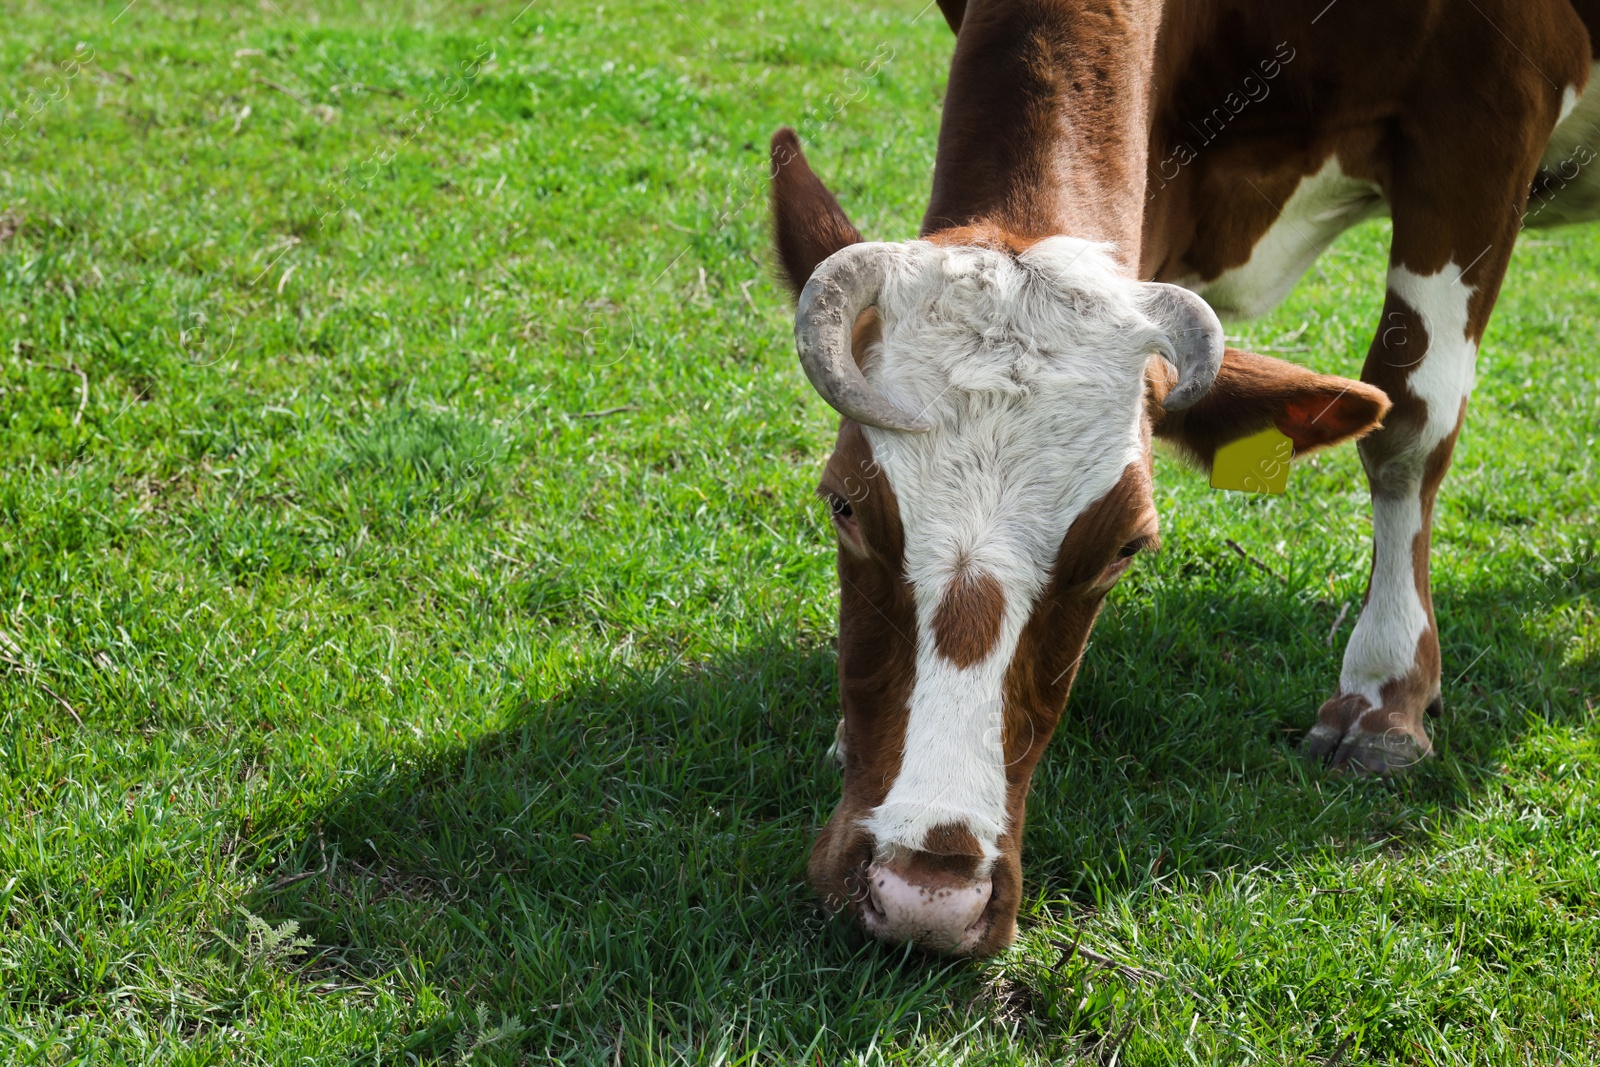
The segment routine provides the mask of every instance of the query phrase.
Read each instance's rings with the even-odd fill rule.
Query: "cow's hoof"
[[[1413,722],[1398,712],[1374,711],[1363,697],[1355,695],[1339,695],[1325,703],[1319,714],[1319,722],[1307,734],[1303,747],[1306,757],[1341,771],[1364,775],[1388,775],[1405,771],[1433,755],[1432,745],[1422,724],[1420,709]]]

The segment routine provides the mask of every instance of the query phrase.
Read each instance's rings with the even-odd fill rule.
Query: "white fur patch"
[[[882,805],[863,821],[882,853],[922,847],[928,830],[942,824],[962,825],[976,836],[992,861],[1007,823],[1002,684],[1032,606],[1048,580],[1061,540],[1075,518],[1117,484],[1130,463],[1142,461],[1141,420],[1145,363],[1164,337],[1135,305],[1139,284],[1121,274],[1105,247],[1060,236],[1038,243],[1017,259],[998,251],[911,243],[890,273],[879,300],[884,339],[866,361],[866,377],[886,396],[934,423],[926,435],[866,429],[866,435],[897,496],[904,530],[906,576],[914,588],[919,624],[916,674],[899,773]],[[986,573],[1000,583],[1006,604],[998,638],[985,660],[961,669],[936,652],[931,620],[948,586],[963,566]]]
[[[1406,676],[1413,668],[1418,641],[1427,625],[1427,613],[1416,587],[1412,544],[1422,529],[1421,484],[1427,456],[1455,430],[1463,403],[1474,386],[1477,346],[1468,333],[1472,288],[1463,282],[1461,268],[1452,262],[1433,275],[1420,275],[1402,266],[1390,267],[1388,290],[1411,308],[1421,320],[1428,337],[1426,352],[1405,382],[1409,392],[1427,404],[1428,416],[1418,440],[1404,452],[1389,461],[1378,482],[1390,488],[1398,478],[1408,486],[1402,495],[1374,494],[1374,558],[1369,597],[1346,650],[1340,684],[1341,692],[1362,695],[1374,709],[1382,706],[1381,687],[1387,681]]]
[[[1339,234],[1357,223],[1386,211],[1386,204],[1379,185],[1345,175],[1336,158],[1331,156],[1317,172],[1303,177],[1269,229],[1258,240],[1245,264],[1228,270],[1210,282],[1197,278],[1182,279],[1181,284],[1198,292],[1223,318],[1253,318],[1267,313],[1285,298],[1297,281]]]
[[[1382,708],[1381,687],[1388,681],[1406,676],[1414,666],[1417,643],[1427,625],[1427,614],[1417,593],[1412,553],[1413,541],[1422,528],[1421,500],[1416,494],[1399,498],[1374,496],[1374,558],[1369,595],[1346,650],[1340,680],[1340,693],[1361,695],[1373,709]]]
[[[1459,419],[1462,401],[1469,397],[1475,383],[1477,344],[1468,334],[1470,304],[1473,288],[1464,283],[1461,268],[1452,261],[1432,275],[1421,276],[1402,266],[1391,266],[1388,277],[1388,289],[1417,313],[1427,333],[1427,349],[1420,365],[1413,370],[1406,383],[1409,392],[1428,405],[1427,423],[1418,446],[1423,459],[1454,430]]]
[[[1600,124],[1600,96],[1586,92],[1580,92],[1574,85],[1564,88],[1560,117],[1541,160],[1542,169],[1552,169],[1571,155],[1574,149],[1582,145],[1594,146],[1596,139],[1596,131]],[[1592,64],[1590,76],[1591,84],[1600,70],[1600,64]]]
[[[1557,125],[1557,132],[1561,126],[1574,112],[1579,102],[1581,95],[1575,85],[1567,85],[1564,90]]]

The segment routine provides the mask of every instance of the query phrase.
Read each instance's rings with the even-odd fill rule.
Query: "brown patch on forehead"
[[[1004,590],[990,573],[969,567],[962,567],[948,585],[933,616],[932,625],[936,650],[947,660],[962,668],[968,668],[980,662],[987,656],[998,640],[1006,604]]]

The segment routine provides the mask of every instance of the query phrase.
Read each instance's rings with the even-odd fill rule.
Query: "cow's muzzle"
[[[864,929],[876,939],[894,943],[911,942],[925,950],[961,955],[973,953],[989,931],[988,911],[994,885],[989,877],[968,878],[916,868],[922,866],[880,862],[871,864],[866,871],[866,892],[858,910]]]

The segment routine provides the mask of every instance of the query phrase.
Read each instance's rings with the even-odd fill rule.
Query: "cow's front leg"
[[[1310,754],[1359,771],[1382,774],[1404,769],[1432,753],[1424,723],[1425,712],[1441,710],[1441,654],[1430,589],[1429,564],[1434,503],[1460,429],[1473,382],[1481,323],[1473,323],[1477,290],[1453,258],[1426,275],[1398,263],[1391,266],[1382,323],[1362,377],[1386,390],[1394,406],[1384,426],[1358,445],[1371,487],[1373,507],[1373,556],[1366,598],[1345,654],[1337,694],[1324,704],[1306,742]]]
[[[1528,188],[1523,169],[1490,181],[1480,168],[1474,175],[1479,185],[1442,204],[1439,194],[1450,167],[1419,175],[1399,175],[1393,201],[1394,237],[1383,317],[1363,369],[1362,379],[1384,389],[1394,405],[1382,428],[1359,443],[1373,501],[1373,556],[1366,598],[1345,654],[1337,693],[1323,705],[1305,743],[1309,755],[1361,772],[1383,774],[1406,769],[1432,753],[1424,718],[1441,710],[1441,653],[1430,588],[1429,563],[1435,500],[1450,461],[1474,381],[1477,350],[1516,237],[1520,190]]]

